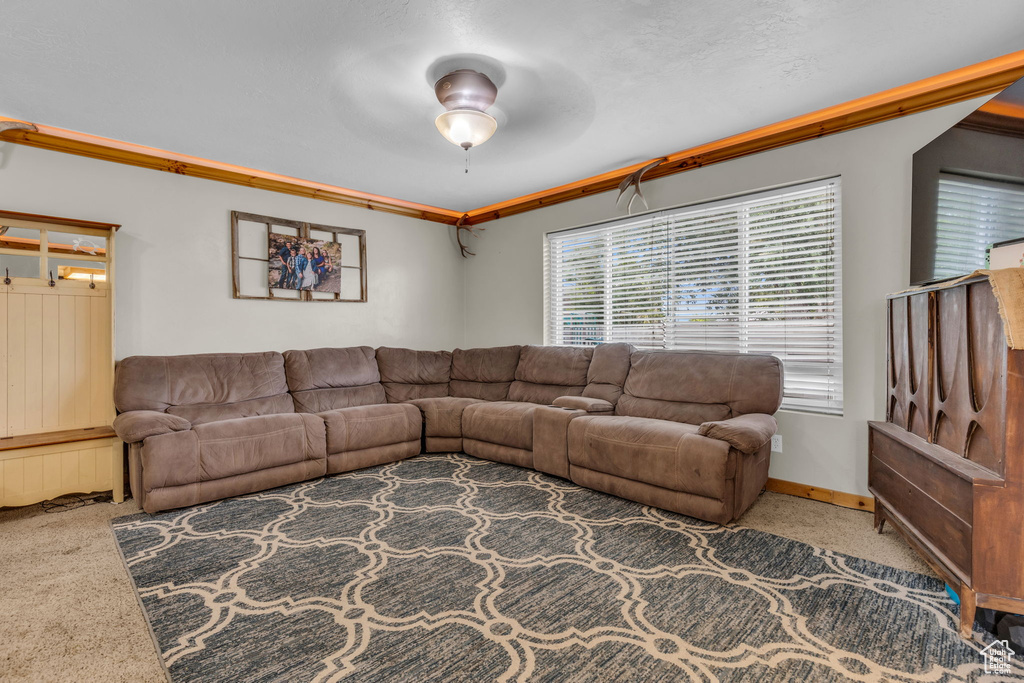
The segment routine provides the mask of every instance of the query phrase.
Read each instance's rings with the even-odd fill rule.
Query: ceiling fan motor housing
[[[494,103],[497,93],[497,88],[486,75],[470,69],[459,69],[444,76],[435,83],[434,89],[438,100],[447,110],[464,109],[471,109],[479,111],[484,111]]]

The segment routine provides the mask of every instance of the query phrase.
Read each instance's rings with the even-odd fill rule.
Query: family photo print
[[[341,245],[336,242],[303,238],[275,233],[268,233],[269,256],[268,283],[271,289],[304,290],[328,293],[340,293],[341,289],[340,266],[341,262]]]

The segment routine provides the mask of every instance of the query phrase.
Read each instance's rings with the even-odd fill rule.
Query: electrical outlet
[[[771,452],[782,453],[783,451],[782,434],[776,434],[771,437]]]

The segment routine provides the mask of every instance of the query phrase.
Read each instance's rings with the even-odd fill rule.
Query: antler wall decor
[[[34,132],[38,132],[38,128],[34,124],[18,121],[11,121],[0,121],[0,132],[3,132],[7,130],[26,130]]]
[[[616,204],[618,204],[624,194],[630,186],[634,187],[634,192],[627,205],[627,213],[631,215],[632,202],[638,198],[643,204],[645,209],[650,209],[640,187],[643,175],[647,172],[668,161],[667,157],[663,157],[649,163],[633,173],[624,178],[618,187],[620,191],[616,199]]]
[[[461,255],[466,259],[470,255],[476,256],[475,252],[469,251],[462,241],[460,233],[464,230],[474,237],[478,237],[477,230],[483,231],[487,228],[469,225],[469,226],[463,224],[469,218],[468,214],[464,214],[455,224],[457,241],[461,251]]]

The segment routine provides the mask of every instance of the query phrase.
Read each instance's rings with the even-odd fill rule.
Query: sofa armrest
[[[123,413],[117,416],[113,421],[112,426],[120,439],[126,443],[140,442],[149,437],[173,432],[189,430],[192,426],[189,421],[181,417],[166,413],[148,410],[137,410]]]
[[[568,442],[568,433],[569,423],[575,418],[587,415],[586,411],[560,407],[538,406],[533,415],[533,449],[534,469],[548,474],[569,479]]]
[[[582,410],[588,413],[595,413],[612,412],[614,408],[610,402],[602,399],[579,396],[564,396],[556,398],[553,402],[553,405],[561,408]]]
[[[725,441],[742,453],[754,453],[767,443],[777,431],[777,423],[774,417],[770,415],[757,413],[752,413],[720,421],[705,422],[699,426],[698,434],[708,437]]]

